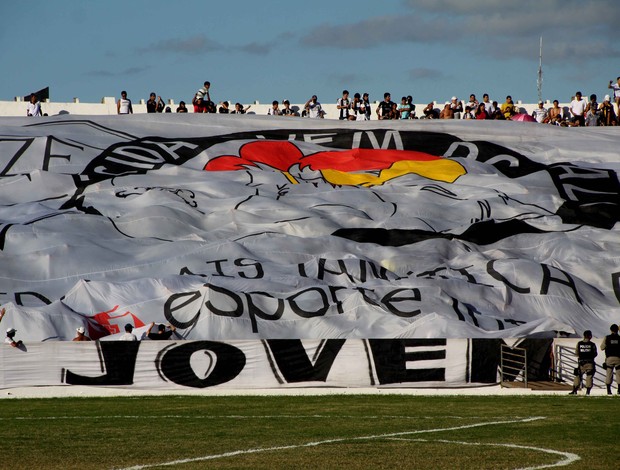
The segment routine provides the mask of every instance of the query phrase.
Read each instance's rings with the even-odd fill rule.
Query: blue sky
[[[212,99],[248,103],[287,99],[300,104],[316,93],[322,102],[335,102],[344,88],[354,92],[369,92],[372,100],[380,100],[386,90],[396,97],[411,94],[415,102],[444,101],[455,95],[466,99],[473,92],[480,98],[485,91],[502,103],[507,93],[524,102],[536,102],[539,38],[543,35],[543,98],[568,101],[575,92],[606,94],[608,81],[620,75],[620,44],[616,39],[620,19],[617,0],[576,1],[572,0],[314,0],[310,2],[275,0],[206,1],[116,0],[36,0],[0,2],[0,101],[50,86],[51,101],[98,101],[105,96],[118,97],[123,88],[135,102],[154,91],[165,99],[189,100],[206,79],[212,83]]]

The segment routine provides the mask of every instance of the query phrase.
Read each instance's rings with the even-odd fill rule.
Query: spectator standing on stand
[[[613,89],[614,95],[614,100],[616,104],[617,110],[617,114],[620,115],[620,77],[617,77],[617,80],[615,84],[611,79],[608,86],[609,89]]]
[[[599,121],[600,125],[605,126],[616,126],[616,115],[613,106],[610,101],[610,95],[605,95],[603,103],[599,106]]]
[[[40,103],[37,98],[36,94],[32,93],[30,96],[30,101],[27,108],[27,116],[42,116],[42,112]]]
[[[351,103],[349,97],[349,90],[343,90],[342,97],[337,100],[337,108],[339,111],[339,120],[354,120],[355,116],[350,114],[351,108]]]
[[[156,97],[156,95],[153,91],[150,95],[149,99],[146,104],[147,113],[160,113],[164,111],[165,104],[160,96]]]
[[[363,93],[361,102],[360,103],[361,120],[370,120],[372,111],[368,93]]]
[[[117,102],[117,114],[133,114],[132,104],[130,99],[127,98],[127,92],[123,90],[121,93],[121,97]]]
[[[575,97],[571,102],[569,106],[569,110],[572,115],[570,122],[572,126],[585,126],[585,113],[587,104],[582,98],[582,93],[579,91],[577,91]]]
[[[304,108],[306,111],[307,117],[316,119],[324,117],[324,112],[320,103],[318,99],[317,95],[314,95],[305,103]]]
[[[210,82],[205,80],[203,87],[198,90],[193,98],[192,103],[194,106],[194,113],[204,113],[208,112],[207,107],[207,102],[211,102],[210,93]]]
[[[391,95],[389,92],[385,92],[383,101],[379,103],[378,107],[376,109],[376,113],[379,120],[393,119],[393,112],[392,108]]]

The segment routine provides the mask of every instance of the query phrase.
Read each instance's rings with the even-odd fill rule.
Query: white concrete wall
[[[72,102],[67,103],[47,101],[42,103],[42,112],[51,115],[65,114],[80,115],[112,115],[117,114],[116,97],[103,97],[100,103],[81,103],[77,98]],[[0,116],[26,116],[27,100],[0,101]],[[250,114],[266,115],[271,103],[243,103],[245,108],[251,106],[248,112]],[[334,99],[333,103],[321,102],[326,113],[325,119],[338,119],[339,113]],[[146,113],[145,99],[133,102],[133,113]],[[522,111],[531,114],[538,104],[525,104],[519,101],[515,102]],[[418,117],[423,115],[422,111],[428,103],[415,104]],[[173,114],[179,104],[170,99],[166,105],[171,107]],[[290,104],[293,109],[303,109],[304,102],[300,104]],[[372,119],[376,119],[375,109],[379,102],[375,101],[373,105],[373,112]],[[436,109],[443,109],[443,102],[436,102]],[[545,108],[551,108],[553,103],[546,101]],[[194,112],[190,101],[187,107],[190,112]],[[567,107],[568,103],[561,103],[560,107]],[[235,109],[233,103],[230,110]],[[502,104],[503,100],[497,103]]]

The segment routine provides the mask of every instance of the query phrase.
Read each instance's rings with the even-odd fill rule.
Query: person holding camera
[[[591,341],[592,337],[592,332],[589,330],[585,330],[583,336],[583,340],[577,343],[575,352],[578,358],[578,367],[574,369],[575,375],[573,389],[570,393],[572,395],[576,395],[584,373],[586,376],[586,394],[589,395],[593,385],[593,378],[595,371],[595,364],[594,360],[598,354],[597,348],[594,342]]]
[[[606,357],[604,365],[606,369],[606,377],[605,381],[608,395],[612,395],[611,388],[613,380],[613,373],[615,368],[615,375],[616,383],[618,386],[618,394],[620,394],[620,337],[618,333],[619,329],[618,324],[612,324],[610,328],[611,333],[605,337],[601,345],[601,350],[605,350]]]

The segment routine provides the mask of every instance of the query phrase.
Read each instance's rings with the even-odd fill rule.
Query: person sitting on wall
[[[427,119],[438,119],[440,116],[439,110],[435,109],[435,105],[433,101],[427,104],[427,105],[423,110],[424,118]]]
[[[440,119],[454,119],[455,117],[455,113],[452,108],[450,102],[446,102],[443,109],[440,114]]]
[[[513,116],[518,113],[517,112],[516,108],[511,96],[509,94],[506,98],[505,104],[504,102],[501,107],[501,111],[503,115],[505,120],[510,120],[512,116]]]

